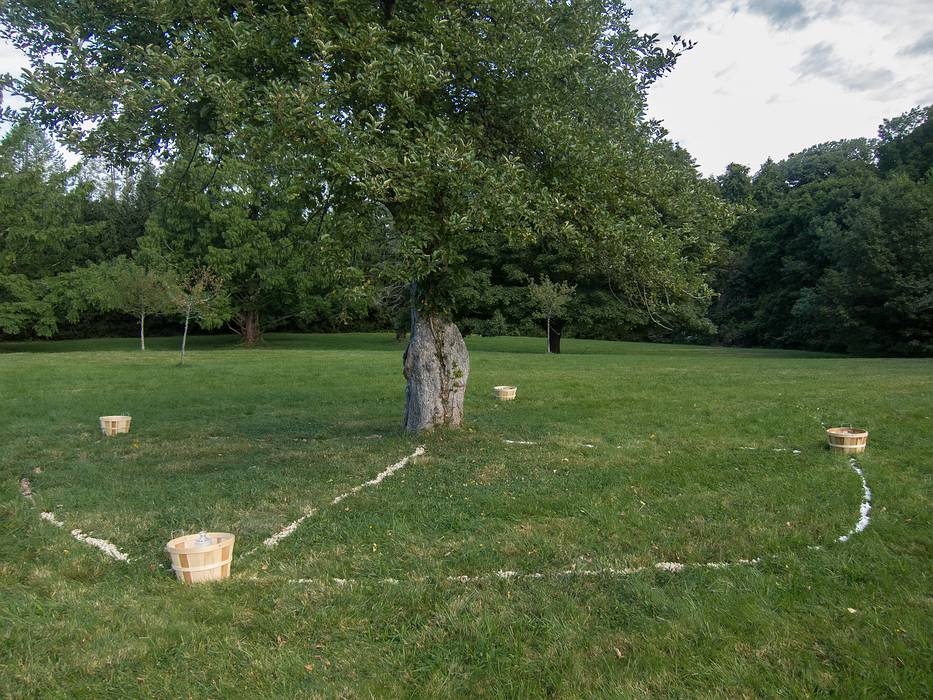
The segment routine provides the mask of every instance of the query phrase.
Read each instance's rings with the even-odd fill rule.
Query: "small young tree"
[[[217,327],[229,317],[230,311],[229,300],[223,287],[223,280],[209,268],[203,267],[191,272],[172,288],[170,294],[171,304],[184,315],[184,327],[180,355],[180,364],[184,364],[188,331],[191,318],[196,319],[201,327],[208,329]]]
[[[562,318],[577,286],[562,282],[558,283],[552,282],[547,275],[541,277],[540,283],[530,282],[528,289],[535,317],[546,319],[547,331],[547,353],[560,353],[559,337],[561,331],[552,325],[552,320]]]
[[[110,309],[133,315],[137,318],[140,331],[141,350],[145,350],[145,323],[148,316],[165,314],[172,309],[171,293],[172,281],[168,273],[152,268],[148,268],[126,258],[119,258],[109,265],[107,280],[101,295],[100,306],[106,310]]]

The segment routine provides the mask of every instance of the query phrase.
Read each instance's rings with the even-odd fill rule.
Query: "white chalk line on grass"
[[[540,443],[533,441],[519,440],[507,439],[503,439],[502,442],[506,444],[523,445],[537,445]],[[589,443],[577,443],[577,446],[589,448],[595,448],[596,445]]]
[[[331,505],[335,505],[347,498],[358,493],[364,488],[377,485],[387,478],[406,466],[411,460],[424,454],[425,450],[424,446],[419,446],[413,453],[386,468],[372,479],[354,487],[349,491],[339,495],[331,501]],[[117,546],[106,540],[85,534],[79,529],[75,528],[70,531],[71,536],[76,540],[98,549],[114,559],[125,562],[129,561],[128,555],[121,551]],[[263,544],[268,547],[275,547],[282,540],[293,534],[304,521],[318,512],[318,508],[311,508],[300,517],[275,534],[266,539]],[[40,512],[40,518],[56,527],[65,529],[65,523],[57,519],[53,512]],[[32,502],[33,495],[28,477],[20,480],[21,495]],[[245,557],[256,551],[255,548],[241,555]]]
[[[864,531],[868,526],[870,522],[870,516],[872,497],[872,493],[869,487],[863,471],[855,458],[850,458],[849,463],[851,468],[859,477],[861,481],[863,492],[862,501],[860,505],[860,515],[859,519],[853,528],[846,534],[838,537],[838,542],[846,542],[853,536]]]
[[[491,573],[472,575],[452,575],[441,579],[447,582],[464,584],[498,580],[528,580],[600,577],[610,578],[631,576],[652,570],[666,571],[672,573],[679,573],[689,569],[722,569],[743,566],[753,566],[761,563],[762,557],[751,559],[740,559],[733,561],[712,562],[689,564],[674,562],[659,562],[653,565],[618,569],[611,567],[596,569],[572,569],[548,572],[531,572],[525,573],[509,570],[501,570]],[[362,584],[367,579],[319,578],[289,579],[290,584],[310,585],[325,585],[330,584],[340,587]],[[388,585],[398,585],[404,583],[424,583],[437,580],[427,576],[417,576],[402,580],[395,578],[373,579],[376,583]]]
[[[795,455],[799,455],[803,452],[799,449],[795,448],[771,448],[771,451],[776,452],[791,452]],[[739,450],[755,451],[761,449],[763,450],[767,448],[749,447],[740,447]]]
[[[263,545],[270,548],[277,546],[279,542],[294,533],[305,520],[313,516],[318,512],[318,508],[310,508],[300,517],[290,523],[280,531],[274,534],[263,541]],[[245,556],[254,552],[256,548],[243,555]]]
[[[414,458],[422,456],[425,452],[425,446],[418,446],[414,452],[388,467],[372,479],[354,487],[349,491],[336,496],[329,505],[336,505],[351,496],[355,495],[367,487],[379,485],[383,481],[405,467]],[[263,545],[268,548],[274,548],[283,540],[295,532],[304,521],[318,513],[319,508],[309,508],[303,515],[263,541]],[[259,548],[254,548],[241,556],[247,556],[255,552]]]
[[[756,566],[766,558],[775,559],[778,555],[767,557],[742,558],[731,561],[688,563],[662,561],[651,565],[620,569],[609,567],[589,570],[575,568],[553,572],[531,572],[525,573],[508,570],[501,570],[490,573],[471,575],[447,576],[444,581],[467,584],[495,580],[530,580],[550,578],[589,577],[622,577],[634,575],[653,570],[677,573],[693,569],[724,569],[745,566]],[[838,537],[836,541],[844,543],[849,541],[855,534],[863,532],[870,523],[870,515],[872,494],[863,471],[855,458],[850,458],[849,463],[850,467],[861,480],[863,492],[860,508],[860,516],[854,527],[846,534]],[[291,584],[335,585],[341,587],[363,583],[365,579],[317,578],[288,579]],[[403,582],[397,578],[382,578],[375,581],[382,584],[397,585]],[[422,576],[405,579],[409,583],[420,583],[434,580],[427,577]],[[824,550],[822,545],[807,545],[808,550]]]
[[[129,562],[129,557],[115,545],[106,540],[90,536],[76,528],[69,531],[71,536],[78,541],[98,549],[113,559],[125,562]],[[40,519],[48,522],[56,527],[64,529],[65,523],[57,519],[53,512],[39,512]],[[25,477],[20,480],[22,496],[32,502],[33,494],[29,480]]]
[[[108,556],[116,560],[125,562],[129,562],[129,556],[121,551],[113,544],[106,540],[90,536],[84,533],[79,529],[72,529],[70,532],[71,536],[78,541],[98,549]],[[57,519],[53,512],[40,512],[40,518],[59,528],[65,528],[65,523]]]
[[[357,486],[353,487],[350,491],[337,496],[331,501],[331,505],[336,505],[348,497],[357,494],[365,487],[378,485],[385,479],[407,466],[411,459],[421,456],[426,452],[424,446],[418,446],[414,453],[403,458],[381,472],[374,478]]]

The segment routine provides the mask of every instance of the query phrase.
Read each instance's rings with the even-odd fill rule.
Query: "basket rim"
[[[864,429],[851,427],[833,427],[826,430],[828,435],[836,437],[868,437],[868,431]]]
[[[132,417],[128,415],[112,415],[108,416],[100,416],[100,420],[114,421],[123,420],[131,420]]]
[[[212,538],[220,538],[218,542],[213,543],[196,551],[187,549],[179,549],[178,544],[198,537],[199,533],[184,535],[172,539],[165,545],[165,551],[171,554],[188,554],[209,552],[235,543],[235,534],[224,532],[207,532],[206,534]]]
[[[510,385],[501,385],[497,386],[493,386],[494,390],[516,390],[518,386]]]

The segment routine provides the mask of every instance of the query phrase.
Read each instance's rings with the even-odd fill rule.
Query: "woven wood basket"
[[[122,433],[128,433],[130,429],[131,416],[102,416],[100,419],[100,426],[102,433],[106,436],[113,436]]]
[[[858,453],[862,452],[866,449],[868,436],[868,432],[862,429],[847,427],[827,428],[827,438],[830,449],[845,453]]]
[[[235,538],[234,534],[218,532],[206,533],[212,542],[206,545],[196,544],[197,534],[178,537],[168,542],[166,550],[172,560],[172,567],[179,581],[186,583],[194,583],[219,580],[228,578],[230,574]]]
[[[516,396],[517,390],[517,386],[495,386],[494,391],[497,399],[502,400],[514,400]]]

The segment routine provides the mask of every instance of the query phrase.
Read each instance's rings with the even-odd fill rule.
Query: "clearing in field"
[[[540,355],[539,339],[470,339],[473,362],[464,429],[414,438],[398,432],[402,406],[401,348],[385,335],[272,336],[267,348],[245,352],[220,339],[195,338],[190,366],[176,367],[169,343],[142,354],[121,340],[6,345],[0,368],[4,483],[0,548],[2,636],[0,692],[10,695],[176,694],[171,678],[183,671],[192,695],[385,695],[614,696],[762,695],[780,686],[798,694],[924,695],[929,683],[929,476],[922,436],[933,414],[930,361],[849,359],[796,353],[567,341],[564,356]],[[176,583],[163,549],[169,538],[203,529],[236,533],[232,579],[220,584],[184,588]],[[853,462],[824,448],[824,425],[860,425],[870,431],[869,451]],[[96,427],[97,416],[122,413],[134,416],[129,435],[103,439]],[[495,401],[492,386],[518,385],[515,402]]]

